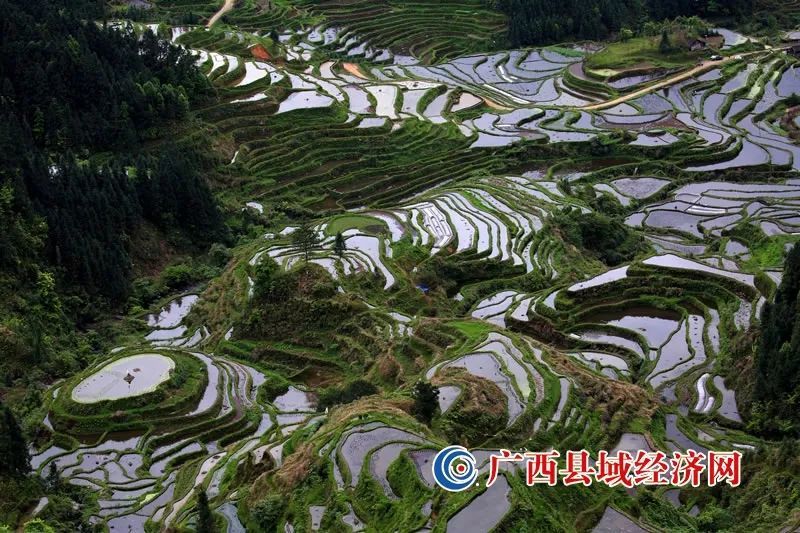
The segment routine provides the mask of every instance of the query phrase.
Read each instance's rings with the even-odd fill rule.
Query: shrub
[[[24,533],[55,533],[54,529],[49,525],[43,521],[39,519],[35,519],[26,523],[24,527]]]
[[[218,267],[224,267],[232,257],[231,251],[224,245],[220,243],[214,243],[210,248],[208,254],[212,264]]]
[[[733,516],[726,510],[718,507],[710,503],[697,518],[697,523],[699,531],[718,531],[730,529],[734,524]]]
[[[632,259],[641,251],[647,248],[641,237],[618,220],[595,212],[585,213],[571,209],[554,215],[553,220],[560,229],[565,240],[576,246],[593,252],[600,261],[610,266],[614,266]]]
[[[364,380],[359,379],[347,384],[343,388],[333,387],[324,390],[319,394],[318,409],[323,410],[328,407],[341,404],[348,404],[362,397],[375,394],[379,391],[374,385]]]
[[[251,512],[253,520],[260,530],[269,533],[275,532],[280,524],[280,521],[285,509],[285,501],[280,495],[269,495],[254,506]]]

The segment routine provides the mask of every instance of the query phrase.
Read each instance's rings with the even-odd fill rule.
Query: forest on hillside
[[[723,2],[712,0],[555,0],[493,0],[495,7],[505,13],[509,20],[508,36],[512,46],[519,46],[560,42],[568,40],[600,40],[625,28],[635,32],[641,29],[647,21],[660,21],[680,16],[727,17],[741,19],[753,13],[753,0],[734,0]]]
[[[144,224],[161,232],[183,234],[191,245],[201,249],[224,236],[221,216],[202,173],[207,164],[203,155],[192,147],[175,145],[166,138],[173,125],[189,119],[190,107],[212,97],[213,91],[187,51],[157,38],[151,31],[141,34],[90,21],[99,14],[96,3],[55,0],[1,1],[0,8],[4,14],[0,23],[0,194],[0,322],[4,357],[1,368],[21,368],[26,360],[45,361],[56,351],[52,341],[71,324],[86,321],[125,302],[132,289],[132,239]],[[0,373],[7,381],[15,374]]]
[[[800,335],[800,317],[798,317],[798,297],[800,297],[800,246],[795,246],[787,256],[783,280],[776,293],[775,301],[766,304],[761,319],[760,343],[755,358],[755,381],[754,394],[756,402],[754,413],[756,419],[754,423],[759,429],[777,434],[792,434],[800,425]]]

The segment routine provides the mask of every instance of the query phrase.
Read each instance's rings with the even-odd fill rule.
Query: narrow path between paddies
[[[211,28],[222,16],[233,8],[236,0],[225,0],[222,6],[208,21],[206,25],[207,28]]]
[[[604,102],[587,105],[581,108],[585,110],[600,110],[612,107],[651,93],[663,88],[669,87],[675,84],[688,79],[693,78],[715,67],[720,67],[734,61],[737,61],[746,56],[751,56],[770,52],[773,50],[764,50],[731,56],[715,61],[704,61],[693,68],[633,92]]]
[[[354,63],[346,62],[342,64],[342,65],[345,70],[352,75],[362,79],[369,79],[365,75],[360,69],[359,65]]]

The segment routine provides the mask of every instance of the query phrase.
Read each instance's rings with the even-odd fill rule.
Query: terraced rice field
[[[204,486],[212,498],[222,494],[238,464],[249,462],[253,454],[277,447],[292,432],[314,422],[314,398],[297,389],[292,389],[269,404],[258,401],[257,392],[266,379],[262,373],[242,363],[193,351],[186,353],[200,361],[205,369],[205,386],[192,404],[172,414],[165,413],[148,431],[81,435],[79,440],[69,439],[70,446],[53,446],[33,456],[31,465],[44,475],[54,466],[61,477],[70,483],[91,488],[100,494],[100,512],[92,521],[106,524],[111,531],[141,531],[148,520],[168,526],[185,520],[190,510],[187,505],[197,487]],[[103,388],[105,392],[124,391],[112,398],[124,398],[143,393],[128,390],[143,379],[150,386],[149,377],[139,375],[139,368],[131,371],[137,376],[130,382],[112,372],[109,364],[73,388],[73,399],[82,403],[84,389],[97,387],[96,381],[105,379]],[[120,368],[142,365],[142,373],[155,372],[153,357],[168,358],[154,355],[134,355],[115,360]],[[171,304],[159,314],[150,316],[150,322],[165,325],[175,325],[177,304]],[[125,347],[124,352],[136,351]]]
[[[734,390],[717,364],[731,337],[753,323],[778,282],[782,248],[797,240],[800,152],[783,128],[781,102],[800,91],[795,59],[770,50],[604,110],[590,111],[585,107],[650,82],[648,78],[621,84],[592,78],[582,69],[587,47],[487,52],[499,19],[473,15],[486,9],[478,2],[419,2],[402,11],[391,2],[302,2],[295,24],[281,2],[270,11],[242,5],[228,15],[238,29],[173,28],[173,39],[191,48],[223,101],[200,112],[230,148],[223,161],[236,177],[219,187],[221,197],[270,226],[269,233],[238,247],[229,270],[200,294],[188,294],[143,318],[149,330],[109,357],[181,354],[205,368],[204,382],[187,403],[125,434],[95,435],[49,420],[57,439],[34,455],[34,467],[45,476],[51,464],[71,483],[91,487],[101,495],[101,510],[93,519],[114,531],[141,530],[149,519],[160,527],[186,526],[194,520],[195,489],[203,486],[230,531],[241,531],[248,519],[248,479],[273,488],[303,463],[314,484],[288,497],[282,530],[463,531],[496,527],[515,530],[515,511],[530,509],[520,475],[509,467],[491,489],[471,496],[439,493],[432,483],[430,463],[436,450],[460,437],[479,452],[482,480],[489,452],[500,447],[613,449],[750,449],[761,444],[745,433]],[[320,242],[309,253],[308,262],[327,272],[341,301],[356,306],[359,323],[323,345],[248,340],[244,321],[259,266],[271,260],[287,271],[302,268],[306,254],[291,241],[298,224],[270,221],[275,206],[311,218]],[[647,244],[621,264],[605,265],[570,243],[556,221],[566,212],[593,214],[607,207]],[[384,392],[332,410],[317,409],[315,391],[343,376],[375,379]],[[422,376],[440,386],[438,422],[431,429],[407,414],[408,387]],[[605,496],[594,494],[582,498],[581,509],[598,509],[596,531],[649,529],[657,527],[608,505]],[[256,59],[251,50],[271,27],[280,27],[276,58]],[[445,9],[462,13],[445,32],[427,25]],[[488,436],[473,428],[477,406],[492,406],[481,421],[492,430]],[[452,285],[428,286],[429,267],[452,277]],[[196,8],[191,3],[159,2],[177,13]],[[382,370],[377,354],[392,356],[394,375]],[[333,249],[339,233],[345,250]]]
[[[504,16],[487,8],[482,2],[474,0],[450,0],[443,2],[428,0],[412,3],[384,0],[377,2],[362,0],[351,2],[341,2],[334,0],[313,1],[305,0],[299,3],[313,13],[323,15],[330,27],[339,27],[354,40],[349,46],[345,40],[344,49],[348,51],[360,48],[369,59],[369,47],[357,43],[365,41],[374,46],[425,59],[439,59],[461,55],[474,51],[494,48],[501,41],[505,23]],[[447,20],[447,24],[441,24],[441,20]]]
[[[280,34],[280,50],[289,63],[286,68],[251,55],[250,49],[265,40],[254,33],[184,28],[171,35],[199,52],[197,59],[229,102],[203,113],[237,143],[236,160],[256,179],[244,185],[254,196],[297,193],[315,208],[397,202],[409,194],[446,180],[444,165],[452,176],[482,168],[475,148],[502,149],[516,144],[547,141],[550,145],[584,143],[624,132],[632,155],[667,149],[675,166],[688,172],[708,172],[745,167],[761,170],[797,169],[798,148],[775,130],[775,118],[765,112],[800,87],[792,60],[781,54],[757,54],[661,90],[600,111],[588,112],[580,109],[605,97],[595,90],[572,83],[589,51],[579,47],[464,55],[428,66],[412,56],[396,55],[389,49],[367,46],[375,40],[333,25],[290,30]],[[598,192],[611,195],[627,207],[636,197],[598,183]],[[313,149],[298,156],[299,140],[324,129]],[[257,124],[269,124],[270,141],[266,141]],[[348,60],[324,60],[332,51]],[[373,181],[376,171],[384,175],[382,183]],[[335,192],[324,195],[323,183]],[[416,154],[413,165],[406,157]],[[362,65],[348,61],[373,61]]]

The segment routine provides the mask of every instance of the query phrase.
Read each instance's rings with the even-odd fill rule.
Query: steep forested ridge
[[[150,31],[142,36],[89,22],[80,17],[79,6],[62,6],[59,1],[41,0],[32,2],[4,1],[0,6],[4,13],[1,38],[3,56],[0,60],[4,106],[29,127],[36,146],[50,150],[129,149],[132,144],[152,136],[150,129],[167,119],[184,117],[190,102],[199,100],[210,94],[208,83],[195,67],[193,57],[185,50],[158,39]]]
[[[706,16],[729,16],[742,17],[752,12],[752,0],[733,0],[729,2],[719,2],[700,0],[673,0],[669,1],[649,0],[497,0],[496,7],[509,16],[509,39],[514,46],[558,42],[570,39],[602,39],[624,27],[637,30],[647,19],[660,20],[683,16],[697,15]]]
[[[219,235],[220,220],[206,183],[199,174],[200,160],[191,150],[165,149],[134,157],[146,141],[164,136],[164,126],[171,121],[186,118],[191,104],[207,98],[211,91],[207,81],[194,66],[194,58],[183,49],[160,40],[150,31],[141,36],[83,20],[82,15],[97,13],[87,4],[43,0],[30,2],[2,2],[3,19],[0,23],[0,147],[0,186],[4,192],[5,238],[2,266],[24,275],[22,257],[38,255],[37,239],[23,234],[39,232],[48,259],[64,283],[113,302],[122,302],[128,291],[131,266],[127,239],[144,219],[166,229],[187,227],[202,245]],[[46,238],[41,222],[47,223]]]
[[[37,477],[28,477],[27,449],[20,426],[33,438],[30,421],[42,404],[41,383],[86,365],[100,344],[96,332],[80,333],[88,322],[123,307],[131,290],[135,252],[132,242],[145,225],[159,240],[171,236],[200,250],[222,236],[222,220],[202,171],[209,165],[193,146],[173,145],[169,133],[191,121],[190,108],[214,96],[209,83],[196,67],[194,58],[185,50],[158,39],[151,31],[141,35],[94,22],[103,18],[103,3],[54,0],[2,0],[0,24],[0,381],[4,389],[0,398],[15,408],[20,424],[10,409],[0,404],[0,489],[5,495],[0,510],[5,517],[14,517],[46,490],[52,504],[50,522],[66,532],[83,528],[83,518],[72,503],[85,497],[80,490],[60,484],[57,477],[44,483]]]
[[[132,272],[132,238],[144,223],[160,232],[186,235],[185,241],[201,249],[221,237],[222,220],[202,172],[208,164],[193,146],[172,146],[168,133],[177,120],[189,121],[190,106],[208,99],[213,91],[187,51],[156,38],[150,31],[141,36],[92,22],[100,13],[93,3],[71,3],[58,0],[0,1],[0,175],[0,350],[4,355],[0,375],[8,384],[27,363],[48,361],[60,348],[59,335],[70,332],[73,323],[91,320],[99,311],[112,309],[125,301],[130,291]]]
[[[800,423],[800,417],[798,392],[800,392],[800,321],[798,321],[798,295],[800,291],[800,246],[795,246],[787,256],[783,279],[777,291],[774,303],[767,303],[763,311],[760,344],[755,361],[755,383],[754,396],[759,405],[757,411],[761,411],[758,417],[764,424],[766,430],[787,432],[792,428],[796,429]]]

